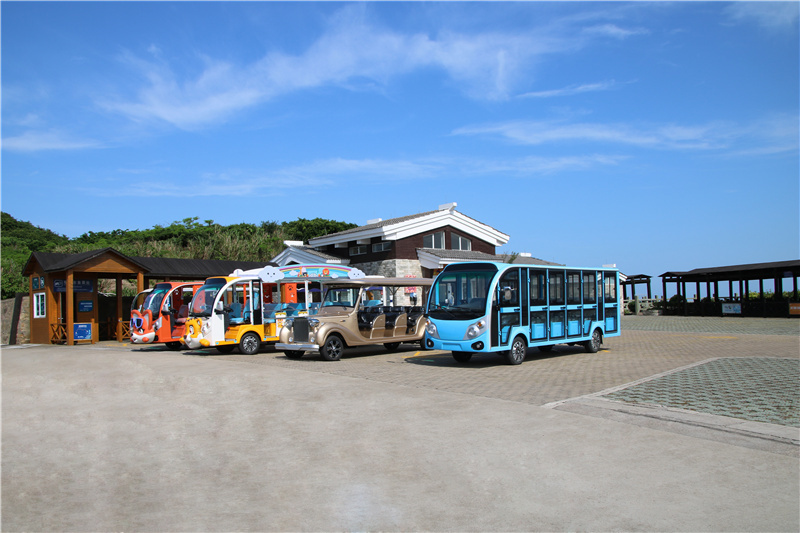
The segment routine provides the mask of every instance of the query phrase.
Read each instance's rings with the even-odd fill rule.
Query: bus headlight
[[[436,326],[433,322],[429,321],[428,322],[426,326],[426,331],[429,337],[434,338],[439,338],[438,331],[438,330]]]
[[[485,319],[482,319],[468,326],[465,338],[467,340],[473,339],[481,335],[486,331],[486,327],[487,323]]]

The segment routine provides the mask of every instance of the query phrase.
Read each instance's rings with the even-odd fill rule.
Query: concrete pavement
[[[255,356],[221,356],[107,344],[81,347],[37,346],[2,349],[3,390],[2,527],[4,531],[293,531],[376,530],[487,531],[570,530],[799,531],[800,474],[795,426],[736,419],[765,431],[725,428],[705,422],[720,415],[648,403],[653,394],[635,388],[650,383],[660,393],[674,385],[658,380],[718,361],[784,360],[790,381],[798,353],[797,335],[636,330],[635,319],[623,321],[623,337],[609,340],[598,355],[563,346],[546,355],[531,349],[524,364],[512,368],[489,356],[475,357],[470,365],[457,365],[448,354],[420,352],[410,345],[397,353],[360,349],[336,363],[310,356],[295,362],[269,350]]]

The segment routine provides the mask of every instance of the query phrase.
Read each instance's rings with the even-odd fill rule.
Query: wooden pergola
[[[628,276],[620,283],[623,290],[623,298],[628,301],[627,286],[631,286],[631,295],[630,299],[636,299],[636,285],[646,285],[647,297],[648,299],[652,299],[651,283],[651,276],[643,274],[639,274],[637,275]]]
[[[690,315],[690,305],[686,296],[688,284],[695,284],[696,301],[700,301],[701,289],[705,287],[706,299],[715,301],[713,312],[698,312],[696,308],[692,314],[725,314],[722,307],[723,299],[719,295],[720,284],[728,283],[728,297],[723,300],[729,303],[737,303],[741,305],[738,312],[731,313],[752,316],[787,316],[795,313],[792,302],[800,302],[798,298],[798,277],[800,277],[800,260],[738,265],[696,269],[689,271],[670,271],[661,275],[665,299],[668,285],[673,282],[677,288],[676,293],[683,298],[683,315]],[[765,298],[764,280],[773,280],[775,289],[772,299]],[[749,300],[750,283],[758,281],[759,300]],[[784,296],[786,278],[794,281],[792,295],[788,300]]]
[[[111,248],[107,248],[76,254],[33,252],[23,270],[23,275],[29,276],[31,342],[41,344],[58,343],[75,344],[79,342],[96,342],[100,339],[98,327],[101,321],[114,320],[116,340],[122,342],[127,336],[126,310],[123,305],[122,284],[124,280],[135,280],[138,293],[146,289],[151,281],[202,281],[209,277],[228,275],[237,269],[245,270],[262,267],[274,263],[212,260],[138,257],[129,257]],[[99,279],[113,279],[116,283],[116,307],[113,319],[102,315],[98,303],[98,283]]]

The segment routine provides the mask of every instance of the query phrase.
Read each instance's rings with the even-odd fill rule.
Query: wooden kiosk
[[[100,340],[99,326],[108,327],[111,320],[112,337],[121,342],[129,337],[128,310],[123,307],[122,280],[136,280],[137,293],[147,289],[150,281],[202,281],[209,277],[227,275],[237,269],[247,270],[275,263],[239,261],[138,257],[130,257],[110,248],[75,254],[33,252],[23,270],[23,275],[29,276],[31,342],[38,344],[60,344],[95,343]],[[116,283],[115,311],[102,313],[99,305],[98,284],[99,279],[114,279]]]
[[[22,274],[29,277],[29,289],[31,297],[30,324],[31,342],[39,344],[64,343],[71,345],[81,342],[96,343],[99,339],[99,329],[98,280],[111,278],[116,280],[116,339],[121,342],[124,336],[122,286],[122,279],[136,279],[138,291],[144,290],[144,276],[148,269],[140,263],[112,249],[108,248],[77,254],[63,254],[33,252]]]

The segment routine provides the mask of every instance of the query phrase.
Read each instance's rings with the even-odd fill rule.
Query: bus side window
[[[506,272],[500,281],[501,292],[500,296],[501,300],[501,307],[515,306],[518,305],[519,295],[519,269],[513,269]]]
[[[530,275],[530,305],[539,306],[546,305],[546,296],[547,292],[546,283],[546,276],[544,271],[531,270]]]

